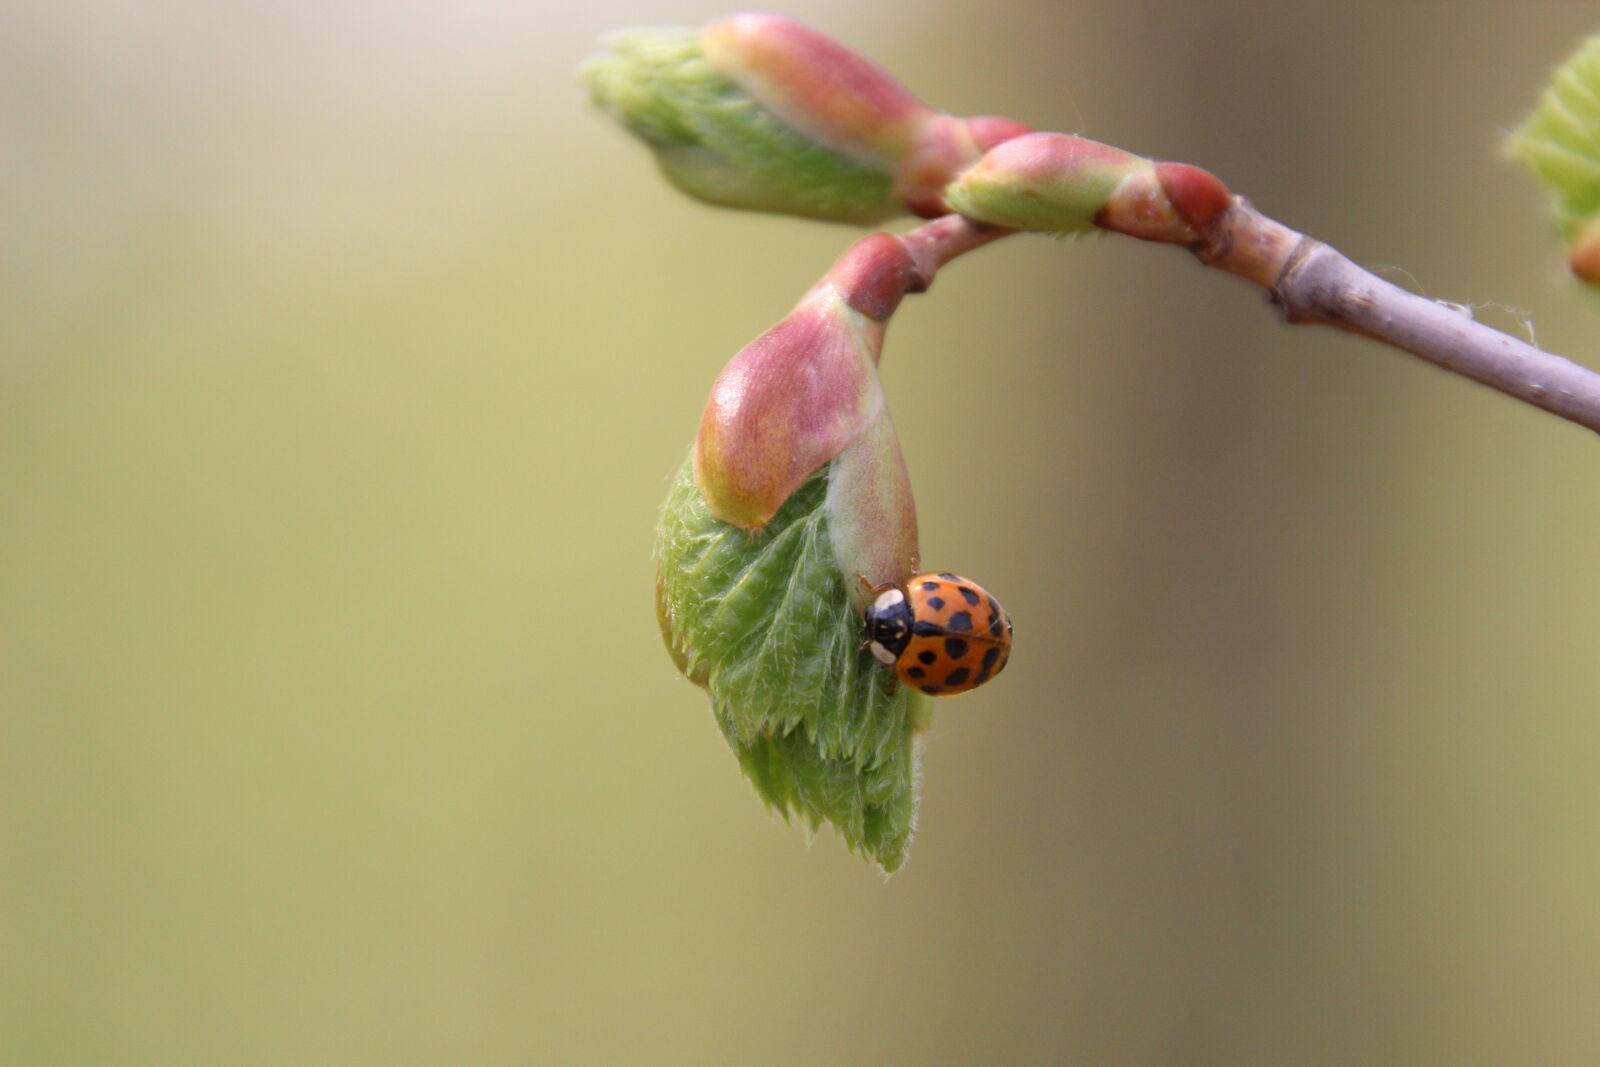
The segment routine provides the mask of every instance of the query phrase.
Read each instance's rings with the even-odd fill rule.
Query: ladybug
[[[873,587],[865,617],[869,651],[883,666],[894,666],[900,681],[930,695],[949,695],[970,690],[999,673],[1007,663],[1012,640],[1012,625],[1008,614],[992,595],[970,580],[948,572],[918,574],[902,582]]]

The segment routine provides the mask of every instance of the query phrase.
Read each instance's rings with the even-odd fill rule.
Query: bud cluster
[[[941,262],[1017,229],[1060,233],[1099,228],[1192,247],[1206,240],[1233,201],[1218,179],[1195,167],[1155,162],[1076,136],[1036,132],[1008,118],[954,118],[925,105],[880,68],[825,35],[787,18],[737,14],[693,31],[650,31],[621,36],[584,70],[595,100],[652,148],[665,175],[684,192],[713,204],[856,224],[912,214],[936,219],[902,236],[874,233],[853,245],[787,316],[739,352],[720,373],[705,407],[692,453],[672,486],[658,532],[657,608],[663,634],[678,669],[709,692],[718,724],[768,806],[815,826],[826,820],[856,849],[891,871],[905,859],[915,814],[915,737],[928,723],[925,699],[867,652],[862,620],[869,590],[899,590],[918,569],[917,521],[910,483],[877,370],[887,324],[906,293],[924,290]],[[932,658],[904,666],[916,678],[947,654],[945,679],[966,681],[970,613],[949,607],[956,634],[946,640],[933,617],[914,620]],[[995,625],[1005,616],[990,598]]]
[[[1189,165],[1155,162],[1076,135],[1032,132],[1025,124],[1001,117],[956,118],[928,107],[879,67],[826,35],[781,15],[741,14],[714,21],[699,31],[648,31],[617,37],[610,53],[590,62],[585,71],[594,99],[654,149],[665,174],[685,192],[711,204],[855,223],[875,223],[906,213],[933,218],[953,211],[989,225],[1063,234],[1099,227],[1148,240],[1193,245],[1204,240],[1232,201],[1229,192],[1213,175]]]
[[[826,819],[855,847],[892,871],[904,858],[914,815],[914,735],[926,719],[920,700],[877,666],[862,645],[861,597],[869,586],[898,581],[918,569],[917,524],[910,482],[876,369],[888,321],[906,293],[925,287],[927,279],[906,239],[875,233],[852,246],[786,317],[739,352],[718,377],[705,408],[692,455],[669,495],[658,535],[657,609],[664,637],[681,671],[710,692],[717,719],[751,781],[770,805],[814,825]]]

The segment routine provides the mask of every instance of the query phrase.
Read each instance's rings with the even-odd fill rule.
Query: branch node
[[[1296,275],[1322,243],[1302,233],[1287,256],[1272,283],[1271,291],[1275,299],[1286,308],[1287,312],[1304,314],[1303,310],[1295,307],[1290,298],[1292,276]]]

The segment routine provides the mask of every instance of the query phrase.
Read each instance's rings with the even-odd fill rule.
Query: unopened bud
[[[685,193],[712,204],[868,225],[909,212],[930,217],[948,212],[941,191],[954,175],[995,145],[1028,129],[1001,118],[958,119],[926,106],[880,67],[829,37],[797,21],[776,15],[742,14],[716,20],[701,30],[640,31],[612,38],[610,52],[587,63],[583,73],[597,102],[654,149],[665,175]]]
[[[785,318],[735,356],[719,376],[703,415],[694,455],[695,480],[713,517],[751,531],[766,525],[795,490],[823,464],[844,459],[830,484],[828,505],[842,573],[855,573],[876,582],[898,579],[915,568],[916,524],[909,484],[876,369],[889,317],[918,279],[906,246],[896,237],[878,233],[855,244]]]
[[[768,14],[738,14],[710,22],[700,34],[706,62],[742,87],[759,105],[806,137],[870,168],[888,173],[915,144],[920,129],[937,115],[883,69],[828,36],[794,19]]]
[[[658,529],[657,610],[666,642],[678,669],[709,692],[716,718],[751,782],[769,806],[816,826],[829,821],[850,846],[891,871],[904,861],[915,812],[915,733],[927,724],[921,696],[900,685],[864,650],[863,600],[871,586],[901,581],[917,570],[917,524],[910,483],[876,369],[888,320],[906,293],[925,286],[914,255],[902,239],[879,233],[856,243],[783,320],[735,356],[719,378],[704,412],[693,455],[673,483]]]
[[[1070,134],[1033,133],[1003,142],[967,170],[946,190],[945,199],[956,210],[969,218],[995,225],[1040,232],[1061,233],[1083,232],[1097,227],[1149,240],[1186,244],[1196,241],[1229,205],[1229,194],[1219,180],[1201,169],[1183,164],[1157,163],[1104,144]]]

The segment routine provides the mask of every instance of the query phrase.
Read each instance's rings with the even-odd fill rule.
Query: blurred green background
[[[1120,240],[1010,240],[962,261],[896,317],[883,369],[919,494],[925,561],[976,576],[1017,619],[1017,653],[1003,679],[940,709],[925,755],[921,832],[908,869],[887,883],[825,832],[813,843],[765,815],[713,725],[704,696],[673,673],[650,608],[653,515],[721,363],[779,316],[852,238],[845,228],[715,212],[673,194],[637,146],[588,107],[573,72],[602,30],[697,21],[726,10],[705,4],[162,3],[6,2],[0,22],[0,1060],[7,1064],[695,1063],[1572,1064],[1600,1062],[1600,447],[1590,434],[1364,341],[1280,324],[1259,294],[1170,250]],[[1268,211],[1432,296],[1477,304],[1480,319],[1600,364],[1600,305],[1567,283],[1534,186],[1498,158],[1499,140],[1596,17],[1592,3],[1195,5],[1129,2],[865,5],[834,0],[787,8],[873,55],[941,108],[1005,114],[1209,167]],[[951,436],[947,413],[976,403],[991,431]]]

